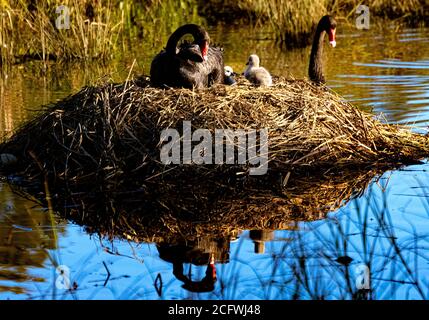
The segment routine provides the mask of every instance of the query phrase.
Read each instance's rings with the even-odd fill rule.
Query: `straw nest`
[[[0,153],[11,153],[19,159],[13,168],[5,168],[21,175],[27,183],[44,187],[44,193],[61,202],[65,195],[83,195],[96,198],[105,195],[109,209],[108,217],[117,223],[123,209],[117,210],[114,203],[124,197],[139,196],[135,206],[125,206],[127,211],[166,217],[192,222],[219,219],[224,222],[244,221],[248,218],[226,219],[227,214],[237,214],[261,216],[268,212],[283,218],[303,217],[310,212],[311,205],[298,204],[292,207],[289,187],[299,180],[324,176],[329,172],[339,179],[347,169],[388,167],[416,161],[428,155],[429,145],[426,136],[411,133],[408,129],[383,123],[370,114],[360,111],[326,88],[315,86],[305,81],[288,81],[280,79],[271,88],[254,88],[242,83],[234,87],[219,86],[199,91],[183,89],[168,90],[151,88],[145,78],[120,84],[107,84],[102,86],[83,88],[80,92],[50,106],[36,118],[24,126],[0,146]],[[163,129],[175,128],[181,131],[184,120],[192,121],[193,130],[204,127],[212,132],[216,129],[268,129],[269,153],[269,172],[262,176],[249,176],[249,164],[224,165],[166,165],[160,162],[160,134]],[[237,227],[249,227],[252,223],[236,222]],[[94,209],[94,218],[101,219]],[[284,210],[285,206],[295,210]]]
[[[382,123],[372,115],[361,111],[332,92],[303,81],[279,81],[275,86],[268,88],[256,88],[245,85],[231,87],[221,86],[197,92],[185,89],[164,90],[149,87],[146,79],[135,82],[128,82],[124,84],[109,84],[99,87],[89,87],[51,106],[44,112],[19,130],[13,137],[0,146],[0,152],[13,154],[20,159],[20,168],[25,169],[27,175],[40,173],[40,167],[61,182],[79,185],[100,183],[104,185],[135,181],[142,182],[169,171],[174,175],[185,167],[191,167],[191,171],[217,175],[231,169],[230,165],[211,166],[203,165],[179,166],[167,166],[160,164],[160,131],[167,128],[176,128],[181,131],[183,120],[192,121],[193,129],[206,128],[212,131],[219,129],[269,129],[269,169],[286,171],[304,169],[351,167],[379,164],[395,164],[418,160],[428,154],[429,148],[428,139],[424,136],[411,133],[408,129]],[[247,168],[240,166],[240,171],[247,172]]]

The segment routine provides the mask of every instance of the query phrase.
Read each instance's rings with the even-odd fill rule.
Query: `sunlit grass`
[[[66,61],[75,59],[100,60],[108,59],[141,41],[149,42],[156,46],[164,45],[166,36],[170,34],[180,25],[191,22],[205,24],[200,15],[212,23],[223,21],[232,22],[236,19],[249,20],[251,24],[265,24],[271,27],[279,41],[290,46],[300,46],[308,44],[311,40],[311,35],[317,22],[323,14],[331,13],[353,21],[356,8],[363,1],[353,0],[305,0],[301,1],[283,0],[255,0],[219,1],[213,0],[203,3],[196,0],[153,0],[140,2],[129,0],[120,1],[116,0],[103,1],[53,0],[46,1],[14,0],[10,1],[2,0],[0,4],[0,61],[2,65],[26,61],[27,59],[54,60]],[[392,18],[404,18],[415,21],[423,21],[429,5],[423,0],[372,0],[364,3],[370,7],[371,15]],[[68,6],[70,13],[70,29],[58,29],[56,23],[60,15],[56,10],[61,5]]]
[[[55,0],[43,2],[34,2],[26,0],[2,1],[0,8],[0,32],[1,64],[24,62],[29,59],[67,61],[79,59],[103,61],[111,58],[117,53],[125,50],[136,41],[153,41],[159,38],[164,39],[160,35],[169,33],[184,22],[198,22],[198,16],[195,7],[191,5],[192,0],[172,1],[152,1],[141,3],[127,0],[123,1],[114,0],[101,2],[102,1]],[[66,25],[66,20],[60,17],[65,15],[67,11],[58,11],[59,6],[65,6],[69,9],[70,24]]]

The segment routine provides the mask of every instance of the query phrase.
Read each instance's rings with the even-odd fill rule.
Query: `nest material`
[[[150,88],[145,80],[117,85],[111,84],[99,87],[89,87],[53,105],[18,131],[12,138],[0,146],[1,152],[15,154],[20,160],[20,167],[29,175],[41,173],[40,167],[61,182],[83,186],[88,182],[92,184],[113,185],[136,178],[139,183],[158,175],[173,171],[173,175],[184,166],[166,166],[159,163],[160,145],[160,131],[167,128],[181,129],[183,120],[192,121],[193,130],[200,128],[215,129],[269,129],[269,168],[286,171],[304,169],[351,167],[378,164],[395,164],[417,160],[428,155],[429,148],[428,139],[424,136],[412,133],[406,128],[385,124],[348,103],[334,93],[304,81],[282,81],[270,88],[257,88],[244,85],[230,87],[220,86],[196,92],[185,89],[166,90]],[[202,171],[206,174],[228,171],[231,166],[191,165],[193,172]]]
[[[20,161],[12,168],[29,183],[35,182],[36,188],[44,187],[44,192],[55,200],[56,209],[66,208],[65,215],[103,234],[119,235],[136,240],[163,239],[189,234],[194,238],[206,233],[229,234],[234,230],[250,228],[275,229],[286,227],[288,221],[322,218],[326,212],[336,208],[365,188],[368,182],[381,171],[371,171],[368,177],[368,167],[386,168],[417,160],[428,155],[429,145],[426,137],[410,132],[408,128],[383,123],[346,102],[334,93],[305,81],[278,80],[271,88],[257,88],[241,83],[234,87],[219,86],[199,91],[183,89],[168,90],[151,88],[145,78],[125,83],[83,88],[80,92],[50,106],[36,118],[25,125],[0,146],[0,152],[14,154]],[[163,129],[176,128],[180,131],[185,120],[192,122],[193,129],[206,128],[212,132],[216,129],[268,129],[269,145],[269,172],[263,176],[248,176],[249,165],[165,165],[160,162],[160,134]],[[356,172],[357,167],[367,168],[367,172]],[[352,174],[345,174],[351,169],[356,171]]]
[[[279,80],[271,88],[256,88],[245,84],[229,87],[222,85],[199,91],[183,89],[165,90],[150,87],[146,78],[120,84],[107,84],[103,86],[83,88],[80,92],[50,106],[40,115],[24,126],[0,146],[0,152],[14,154],[19,160],[14,170],[28,181],[34,181],[57,194],[57,200],[81,191],[88,197],[107,196],[107,210],[93,210],[91,221],[109,220],[110,230],[117,224],[125,226],[129,223],[120,218],[125,211],[143,215],[147,213],[161,221],[168,221],[166,217],[187,222],[208,221],[208,225],[218,219],[221,226],[226,222],[240,221],[240,228],[254,224],[245,222],[247,218],[227,219],[237,214],[262,217],[265,212],[271,212],[282,219],[306,217],[312,212],[320,213],[319,206],[313,202],[293,204],[290,195],[298,180],[311,176],[312,181],[330,172],[341,176],[347,169],[387,167],[416,161],[427,156],[429,149],[427,137],[410,132],[407,128],[383,123],[370,114],[361,111],[324,87],[317,87],[308,82]],[[268,129],[269,151],[269,172],[262,176],[248,176],[249,165],[165,165],[160,162],[160,134],[163,129],[175,128],[181,131],[184,120],[192,122],[193,129],[206,128],[212,132],[216,129]],[[347,188],[346,197],[340,187],[340,194],[329,198],[330,203],[346,200],[353,192]],[[129,199],[128,204],[118,208],[114,202],[126,195]],[[133,205],[132,194],[137,194],[138,200]]]

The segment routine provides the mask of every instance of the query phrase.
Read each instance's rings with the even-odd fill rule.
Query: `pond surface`
[[[0,299],[311,299],[315,298],[332,299],[368,298],[377,299],[429,299],[429,163],[387,172],[378,177],[359,196],[328,214],[326,218],[308,222],[294,222],[282,230],[244,230],[226,239],[211,239],[210,234],[185,248],[151,243],[139,243],[117,239],[112,241],[88,234],[84,228],[62,219],[13,192],[6,182],[0,183]],[[390,25],[378,25],[365,32],[346,26],[338,30],[337,49],[326,48],[326,69],[328,85],[357,106],[384,116],[389,122],[408,124],[419,130],[425,129],[429,122],[429,29],[398,28]],[[0,131],[5,137],[36,113],[41,105],[56,101],[79,90],[82,86],[109,79],[124,81],[129,74],[148,73],[150,58],[163,46],[161,41],[136,45],[121,58],[106,65],[91,63],[62,66],[50,65],[46,72],[40,62],[34,62],[16,66],[4,73],[0,86],[1,115]],[[245,27],[218,27],[210,29],[213,39],[224,45],[226,63],[241,73],[248,55],[255,52],[260,55],[262,64],[274,74],[298,78],[305,77],[310,48],[287,51],[279,48],[274,42],[270,33]],[[223,258],[215,258],[214,266],[190,264],[183,256],[195,251],[205,252],[211,246],[217,246]],[[69,278],[73,291],[64,289],[68,283]],[[56,265],[62,265],[63,277]]]

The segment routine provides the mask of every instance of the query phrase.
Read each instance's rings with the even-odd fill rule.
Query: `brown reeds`
[[[178,171],[191,170],[214,178],[221,173],[240,171],[245,177],[250,166],[242,165],[183,165],[171,166],[160,163],[160,134],[163,129],[175,128],[181,131],[183,121],[192,121],[193,131],[200,128],[209,129],[212,133],[216,129],[257,129],[268,129],[270,171],[293,172],[308,172],[326,168],[335,169],[414,162],[428,155],[429,147],[426,136],[412,133],[408,128],[383,123],[370,114],[361,111],[326,88],[315,86],[305,81],[278,81],[275,86],[268,88],[255,88],[244,84],[234,87],[221,86],[201,91],[193,91],[184,89],[168,90],[150,88],[145,79],[138,82],[129,81],[123,84],[109,84],[99,87],[89,87],[51,106],[38,117],[31,121],[0,147],[1,152],[13,153],[20,159],[20,167],[30,176],[40,172],[39,166],[35,164],[35,159],[41,163],[43,168],[59,183],[81,186],[97,183],[105,186],[136,181],[138,185],[154,179],[159,175],[176,175]]]
[[[412,133],[409,128],[383,123],[370,114],[361,111],[325,87],[318,87],[306,81],[289,81],[278,79],[272,88],[257,88],[250,86],[240,79],[235,87],[219,86],[199,91],[184,89],[158,89],[150,87],[146,78],[119,84],[108,84],[98,87],[86,87],[79,92],[46,108],[40,115],[25,125],[0,146],[0,153],[10,153],[18,157],[18,164],[4,170],[18,174],[31,186],[43,194],[48,185],[55,207],[78,207],[83,210],[68,210],[68,216],[103,233],[123,235],[134,239],[155,237],[153,230],[164,230],[167,238],[167,228],[174,237],[187,231],[196,236],[212,227],[222,234],[243,228],[277,229],[292,219],[307,219],[322,218],[327,211],[337,208],[351,197],[364,190],[368,182],[384,169],[416,161],[429,155],[429,144],[426,136]],[[249,176],[250,164],[163,164],[160,160],[160,137],[162,129],[175,128],[181,133],[183,121],[191,121],[193,130],[204,128],[213,133],[215,129],[268,129],[268,149],[269,169],[266,175]],[[224,141],[237,147],[238,141]]]
[[[199,1],[202,14],[208,17],[209,21],[214,23],[221,20],[229,22],[242,18],[251,20],[257,23],[268,24],[272,29],[277,40],[284,45],[288,47],[305,46],[311,43],[313,33],[317,23],[324,14],[335,15],[342,26],[347,21],[354,25],[359,13],[356,12],[359,5],[365,5],[369,7],[371,18],[376,17],[387,19],[393,19],[413,25],[424,24],[427,19],[429,4],[426,0],[369,0],[364,2],[359,0],[304,0],[300,1],[286,0],[229,0],[225,1],[213,0],[211,1]]]
[[[139,2],[128,0],[123,1],[115,0],[104,1],[90,0],[57,0],[43,1],[15,0],[13,1],[0,1],[0,62],[2,66],[36,60],[65,62],[75,60],[106,61],[121,52],[132,43],[136,46],[140,45],[144,37],[146,43],[155,43],[164,44],[167,36],[179,26],[187,22],[201,23],[192,0],[174,0],[162,1],[158,0]],[[179,9],[184,10],[180,15],[176,14]]]
[[[145,78],[121,84],[108,84],[98,87],[89,87],[49,107],[37,117],[24,126],[0,146],[0,153],[10,153],[18,157],[18,163],[12,168],[3,169],[20,173],[28,182],[48,183],[52,194],[71,194],[82,191],[88,194],[139,193],[147,212],[163,211],[180,212],[186,216],[206,210],[213,211],[225,194],[245,195],[248,190],[269,190],[279,193],[295,179],[322,176],[329,172],[339,175],[348,169],[389,167],[417,161],[429,154],[428,137],[412,133],[408,128],[383,123],[370,114],[361,111],[324,87],[318,87],[306,81],[288,81],[279,79],[272,88],[254,88],[241,81],[238,86],[228,87],[222,85],[201,91],[182,89],[167,90],[151,88]],[[163,164],[160,160],[160,136],[163,129],[174,128],[181,132],[183,121],[191,121],[193,130],[204,128],[213,133],[215,129],[268,130],[268,173],[262,176],[249,176],[252,166],[248,164],[176,164]],[[238,141],[224,141],[235,146],[237,152]]]
[[[34,59],[46,61],[48,60],[63,61],[75,59],[96,59],[103,60],[110,57],[122,28],[123,22],[119,19],[113,22],[112,13],[114,9],[110,2],[103,5],[99,2],[86,2],[73,0],[40,2],[18,0],[0,5],[2,32],[0,32],[0,41],[4,49],[1,53],[2,64],[19,63]]]

